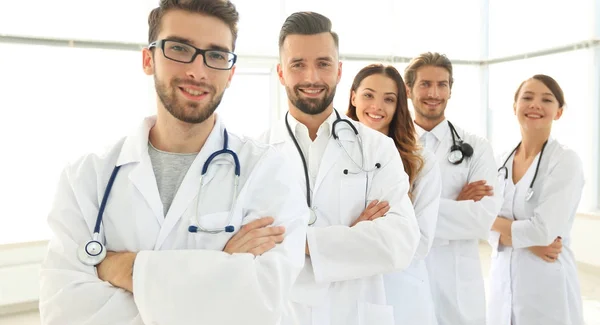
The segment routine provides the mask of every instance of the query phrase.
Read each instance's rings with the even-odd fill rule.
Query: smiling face
[[[326,32],[312,35],[291,34],[286,37],[280,51],[281,62],[277,68],[280,81],[286,90],[290,105],[307,115],[318,115],[331,108],[337,85],[341,76],[341,64],[338,60],[337,50],[331,33]]]
[[[416,72],[416,77],[413,87],[407,89],[408,95],[412,101],[415,113],[415,117],[417,124],[430,124],[435,125],[444,120],[445,117],[444,112],[451,95],[450,82],[450,74],[448,70],[442,67],[430,65],[426,65],[419,68]]]
[[[230,70],[218,70],[207,67],[204,63],[202,55],[198,55],[192,63],[177,62],[167,58],[161,48],[152,49],[144,49],[143,63],[146,74],[154,76],[156,90],[159,101],[158,108],[169,112],[172,116],[181,121],[193,124],[202,123],[213,114],[222,99],[225,89],[229,86],[235,67]],[[232,51],[233,36],[229,26],[218,18],[202,14],[189,12],[182,10],[170,10],[162,17],[161,28],[157,40],[172,40],[191,45],[200,49],[208,49]],[[168,48],[165,44],[165,51],[181,51],[182,47],[178,45],[173,45]]]
[[[351,103],[356,109],[356,115],[359,121],[371,128],[379,131],[388,136],[390,124],[394,116],[396,110],[398,98],[398,88],[394,80],[383,74],[374,74],[364,78],[358,87],[351,95]]]
[[[548,132],[550,131],[553,121],[558,119],[562,116],[563,110],[554,94],[543,82],[536,79],[531,79],[523,83],[517,96],[516,102],[514,104],[514,112],[518,120],[521,127],[524,131],[535,132],[543,131]]]

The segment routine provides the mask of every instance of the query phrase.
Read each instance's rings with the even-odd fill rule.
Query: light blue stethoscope
[[[543,145],[540,154],[536,167],[534,175],[532,180],[527,190],[525,200],[528,201],[534,196],[533,186],[537,176],[541,160],[542,160],[543,153],[548,141],[547,139]],[[512,152],[508,156],[502,165],[498,170],[498,175],[506,180],[507,180],[508,176],[508,169],[506,165],[510,158],[510,157],[514,155],[516,151],[520,146],[521,142],[512,150]]]
[[[189,233],[197,233],[198,231],[211,234],[216,234],[224,232],[231,233],[235,231],[235,227],[231,224],[233,219],[233,208],[237,199],[240,171],[240,163],[237,154],[228,148],[228,133],[224,128],[224,148],[213,153],[208,157],[203,166],[200,178],[200,186],[198,194],[195,201],[195,212],[192,216],[191,224],[188,228]],[[208,170],[212,161],[221,154],[227,154],[231,155],[234,161],[235,170],[234,181],[234,186],[227,224],[226,226],[217,228],[205,228],[200,225],[198,219],[198,208],[202,191],[203,179]],[[104,193],[97,217],[92,238],[78,248],[78,258],[84,264],[90,266],[94,266],[102,262],[106,256],[106,247],[100,240],[100,229],[103,215],[110,192],[118,172],[121,166],[115,166]]]
[[[381,167],[381,163],[376,163],[374,169],[365,169],[364,164],[365,158],[363,145],[361,136],[355,126],[348,120],[341,118],[339,113],[334,109],[336,115],[336,119],[333,123],[331,133],[333,137],[341,148],[342,148],[346,155],[360,171],[356,172],[350,171],[347,168],[342,171],[344,175],[353,174],[364,172],[366,177],[365,190],[365,209],[366,207],[368,184],[368,173],[372,172]],[[354,160],[342,144],[336,131],[336,127],[339,122],[346,123],[351,128],[358,142],[362,161],[360,165]],[[312,206],[311,197],[310,181],[309,180],[307,162],[298,142],[294,135],[288,122],[288,116],[289,112],[286,112],[285,121],[286,127],[289,135],[292,139],[301,158],[303,165],[306,187],[306,196],[307,204],[310,210],[310,216],[308,225],[311,226],[316,222],[317,218],[315,207]]]

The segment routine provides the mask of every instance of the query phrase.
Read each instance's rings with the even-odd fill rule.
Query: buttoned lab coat
[[[352,121],[362,138],[365,161],[363,165],[367,170],[380,163],[381,167],[368,174],[368,189],[364,172],[352,173],[360,171],[347,156],[334,138],[330,137],[321,161],[315,184],[311,184],[313,193],[312,200],[318,219],[307,231],[307,239],[311,255],[306,258],[305,265],[294,286],[291,298],[293,302],[295,316],[284,320],[284,324],[345,325],[394,325],[393,307],[387,303],[382,274],[392,271],[404,269],[410,265],[419,242],[420,234],[411,202],[407,194],[409,185],[398,151],[390,138],[359,123]],[[288,158],[295,174],[304,175],[302,161],[283,121],[278,121],[272,129],[263,135],[262,139],[272,144]],[[368,204],[371,200],[389,201],[390,210],[385,217],[359,223],[353,227],[349,227],[365,209],[365,198]],[[342,121],[335,126],[342,145],[359,165],[362,161],[359,144],[354,134]],[[306,188],[304,178],[300,178],[302,188]],[[345,168],[352,172],[345,175]]]
[[[472,200],[455,201],[464,186],[469,183],[485,179],[487,183],[497,189],[497,168],[492,149],[487,140],[465,131],[459,127],[454,126],[461,138],[475,149],[472,157],[464,159],[461,164],[455,165],[447,161],[453,141],[446,119],[431,130],[438,141],[438,145],[431,149],[435,154],[442,173],[442,191],[433,245],[426,259],[427,269],[429,273],[436,314],[439,325],[485,325],[485,295],[483,277],[479,255],[479,239],[488,240],[491,227],[500,209],[502,200],[498,190],[494,191],[494,196],[487,196],[476,202]],[[416,125],[418,134],[423,134],[423,130]]]
[[[512,156],[507,162],[508,174],[505,180],[503,175],[499,175],[499,180],[504,186],[504,203],[499,216],[515,220],[512,225],[512,247],[503,246],[499,242],[500,233],[494,231],[490,236],[490,243],[492,247],[492,261],[490,273],[490,287],[487,318],[488,325],[522,325],[533,324],[556,325],[583,325],[582,303],[578,278],[576,260],[570,246],[572,240],[571,231],[583,189],[584,181],[582,162],[575,152],[551,138],[546,145],[541,159],[538,173],[533,186],[534,193],[529,201],[524,200],[535,171],[539,155],[516,185],[512,182]],[[551,244],[558,236],[562,237],[563,249],[554,263],[548,263],[527,249],[531,246],[546,246]],[[508,156],[509,151],[500,157],[500,164],[504,162]]]
[[[274,224],[286,227],[285,241],[257,258],[248,253],[230,255],[222,250],[234,233],[209,234],[188,232],[191,217],[195,212],[193,205],[200,186],[199,179],[202,167],[208,156],[223,147],[223,124],[219,117],[205,144],[186,174],[166,216],[162,205],[148,152],[148,133],[155,122],[155,118],[147,118],[133,135],[126,137],[102,154],[90,154],[67,167],[61,175],[56,198],[48,219],[53,235],[41,272],[40,311],[43,324],[255,324],[278,324],[282,314],[287,307],[291,286],[303,266],[305,238],[309,212],[297,181],[293,181],[289,167],[273,148],[229,134],[229,148],[238,154],[241,167],[239,191],[232,222],[237,233],[242,225],[260,217],[271,216],[275,218]],[[84,265],[77,259],[77,247],[91,238],[100,202],[115,164],[121,166],[108,199],[104,216],[101,237],[105,239],[107,250],[138,252],[133,271],[133,294],[99,280],[94,267]],[[199,204],[200,224],[206,228],[225,227],[232,198],[234,169],[231,158],[223,155],[212,163],[204,179],[202,200]]]

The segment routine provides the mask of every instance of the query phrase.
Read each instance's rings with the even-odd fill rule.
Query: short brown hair
[[[332,31],[332,23],[330,19],[316,12],[297,12],[290,15],[285,21],[280,31],[279,38],[279,48],[281,49],[285,40],[288,35],[296,34],[305,35],[313,35],[327,32],[331,34],[334,40],[336,49],[339,51],[339,39],[338,34]]]
[[[239,20],[239,15],[234,4],[228,0],[161,0],[159,6],[151,11],[148,18],[149,29],[148,44],[156,41],[161,28],[162,18],[169,10],[183,10],[189,12],[202,14],[220,19],[229,26],[232,34],[232,49],[234,50],[238,33],[238,29],[237,25]]]
[[[431,66],[440,67],[446,69],[449,73],[449,87],[451,88],[453,84],[453,70],[451,61],[446,57],[446,55],[435,52],[427,52],[421,54],[410,61],[409,65],[405,68],[404,75],[404,80],[408,87],[412,89],[416,80],[416,73],[419,68],[426,66]]]
[[[541,74],[537,74],[521,83],[515,93],[514,98],[514,102],[516,102],[523,85],[528,81],[535,79],[543,83],[552,93],[556,99],[559,105],[559,108],[563,108],[565,104],[564,94],[562,89],[556,80],[551,77],[547,75]]]

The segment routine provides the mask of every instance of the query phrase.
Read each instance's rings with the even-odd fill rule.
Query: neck
[[[304,113],[290,103],[289,106],[289,111],[292,116],[299,122],[306,126],[309,132],[309,136],[313,142],[316,138],[318,129],[323,123],[333,112],[333,105],[330,105],[329,107],[319,114],[313,115]]]
[[[444,121],[445,117],[446,116],[441,116],[440,118],[434,119],[430,119],[417,114],[416,113],[415,120],[415,124],[416,124],[420,127],[426,131],[430,131],[442,122]]]
[[[157,116],[156,124],[151,128],[149,136],[149,140],[154,147],[162,151],[174,153],[194,153],[199,152],[205,143],[214,126],[216,120],[214,114],[201,123],[197,124],[192,124],[181,121],[172,116],[168,111],[159,109]]]
[[[389,136],[389,125],[379,130],[382,133],[387,136]]]
[[[548,140],[550,135],[550,131],[540,132],[527,132],[523,129],[521,130],[522,136],[522,141],[519,149],[517,150],[523,154],[524,154],[526,159],[535,157],[541,150],[544,143]]]

